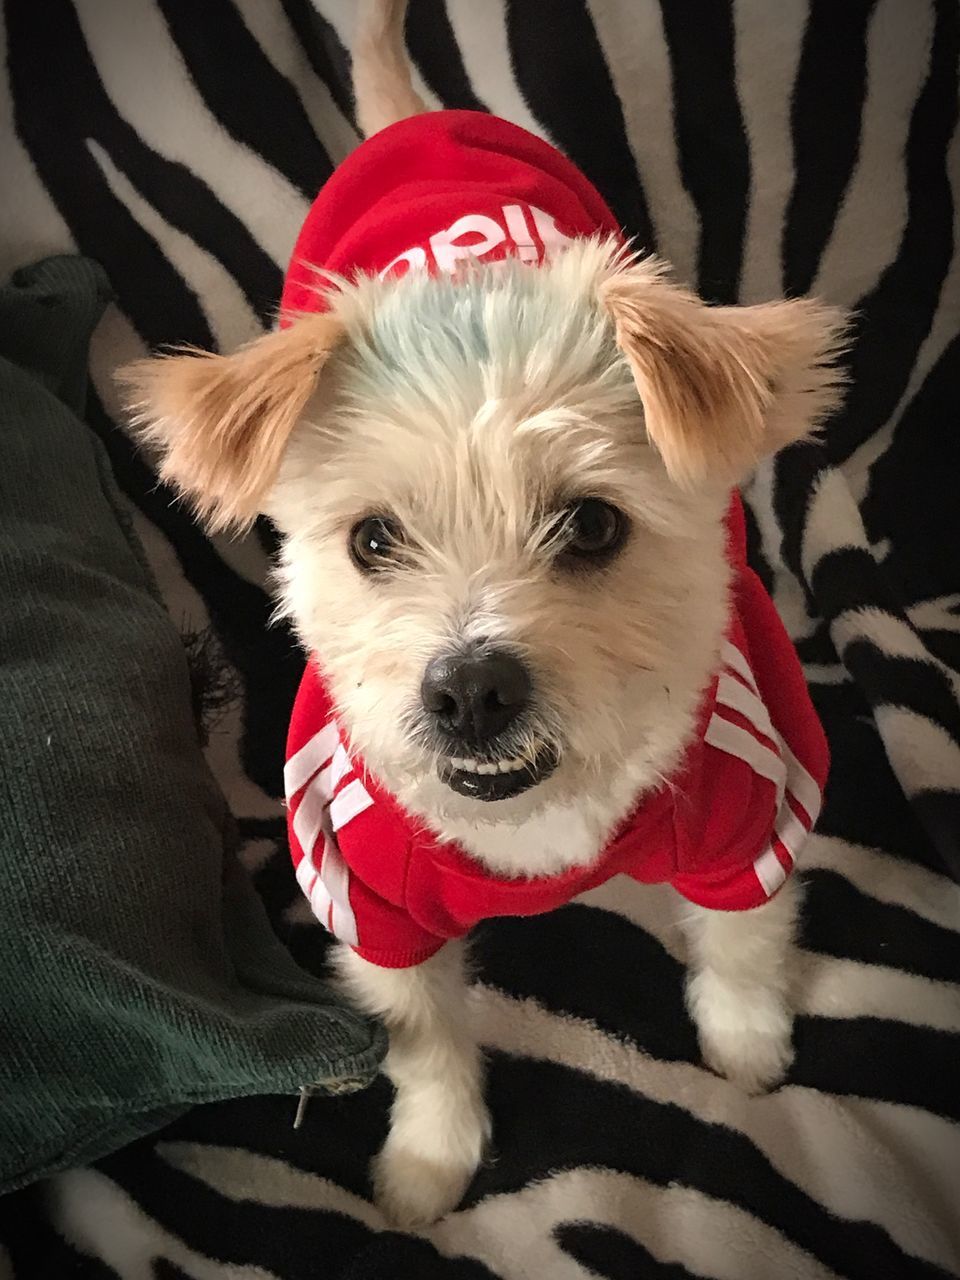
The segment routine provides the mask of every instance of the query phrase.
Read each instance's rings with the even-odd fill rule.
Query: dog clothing
[[[515,879],[498,877],[404,811],[348,749],[316,655],[309,660],[292,714],[284,775],[290,845],[298,882],[323,926],[375,965],[398,968],[416,965],[487,917],[547,913],[619,873],[645,883],[669,882],[690,901],[717,910],[746,910],[763,904],[783,885],[820,810],[829,754],[795,651],[763,586],[747,565],[742,506],[734,495],[728,521],[728,550],[733,570],[731,620],[722,648],[720,667],[703,699],[694,738],[669,783],[640,801],[593,863],[551,876]],[[494,261],[513,255],[536,266],[576,237],[620,232],[611,214],[588,180],[554,148],[515,126],[482,113],[451,111],[413,117],[384,130],[360,146],[333,175],[312,206],[294,252],[283,295],[284,318],[320,307],[314,267],[348,276],[355,273],[453,272],[465,257]]]
[[[281,310],[285,323],[302,312],[316,312],[321,305],[316,268],[348,277],[358,271],[385,276],[416,270],[453,273],[466,258],[490,262],[512,257],[537,265],[576,238],[602,234],[620,237],[620,227],[601,197],[584,175],[554,148],[524,130],[496,117],[472,111],[446,111],[411,117],[377,133],[351,153],[323,187],[308,214],[294,248],[283,291]]]

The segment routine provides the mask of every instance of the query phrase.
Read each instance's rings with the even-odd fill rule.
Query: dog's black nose
[[[501,650],[481,649],[454,655],[442,655],[433,659],[426,669],[421,689],[422,703],[441,730],[468,743],[480,743],[494,738],[506,729],[528,703],[531,691],[531,681],[527,669],[519,659]]]

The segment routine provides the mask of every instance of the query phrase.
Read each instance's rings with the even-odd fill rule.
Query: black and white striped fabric
[[[820,444],[796,448],[749,485],[751,553],[795,639],[831,741],[835,764],[818,833],[806,851],[808,898],[797,976],[797,1058],[785,1087],[754,1100],[702,1069],[682,998],[683,948],[668,894],[617,881],[549,917],[489,923],[475,941],[497,1151],[456,1214],[419,1236],[392,1234],[371,1202],[366,1165],[384,1137],[388,1088],[313,1104],[295,1133],[292,1098],[268,1098],[199,1109],[160,1136],[22,1198],[0,1275],[140,1280],[585,1278],[759,1280],[960,1276],[960,783],[960,275],[957,117],[960,10],[948,0],[414,0],[407,35],[430,101],[497,112],[554,141],[594,179],[625,226],[716,302],[752,301],[813,290],[858,310],[849,401]],[[92,419],[105,439],[176,620],[202,643],[211,762],[240,822],[245,860],[281,930],[304,965],[323,964],[324,932],[310,920],[286,852],[280,802],[285,724],[303,661],[285,629],[270,626],[265,579],[274,538],[266,525],[242,543],[206,539],[156,482],[119,427],[112,368],[172,340],[229,349],[271,323],[289,250],[314,192],[356,141],[347,80],[355,3],[338,0],[7,0],[0,35],[0,269],[75,247],[105,264],[118,296],[94,339]]]

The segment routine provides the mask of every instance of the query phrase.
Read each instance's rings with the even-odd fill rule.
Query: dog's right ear
[[[727,487],[739,484],[761,459],[816,431],[841,402],[844,377],[836,362],[846,343],[847,313],[809,298],[741,306],[712,306],[667,279],[663,264],[648,258],[614,270],[600,287],[600,298],[614,324],[617,344],[631,370],[644,410],[646,431],[673,481],[685,488],[717,484]]]
[[[230,355],[216,355],[192,349],[139,361],[120,371],[118,379],[127,391],[127,404],[140,438],[160,451],[160,477],[190,499],[210,530],[247,526],[259,513],[277,474],[284,448],[314,389],[322,369],[343,335],[342,324],[326,314],[302,317],[283,330],[263,336]]]

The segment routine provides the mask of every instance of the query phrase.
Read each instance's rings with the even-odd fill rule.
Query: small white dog
[[[396,1089],[390,1131],[376,1167],[377,1196],[397,1223],[429,1222],[455,1206],[478,1165],[488,1133],[480,1054],[470,1027],[462,936],[483,916],[544,911],[619,872],[672,884],[691,901],[689,1002],[706,1062],[752,1091],[775,1084],[792,1060],[787,971],[799,897],[788,871],[819,809],[827,754],[791,645],[744,559],[742,516],[732,489],[761,458],[809,434],[837,405],[842,314],[807,299],[741,308],[710,307],[669,281],[659,263],[626,252],[602,200],[579,172],[547,144],[501,120],[469,112],[422,113],[403,55],[403,3],[370,4],[353,61],[360,121],[371,138],[336,172],[311,211],[289,271],[282,329],[231,355],[172,354],[127,371],[144,436],[162,452],[162,475],[192,499],[211,527],[241,526],[265,511],[283,532],[282,603],[312,657],[293,719],[286,775],[296,873],[318,916],[341,940],[338,965],[357,1003],[384,1018],[392,1037],[385,1068]]]

